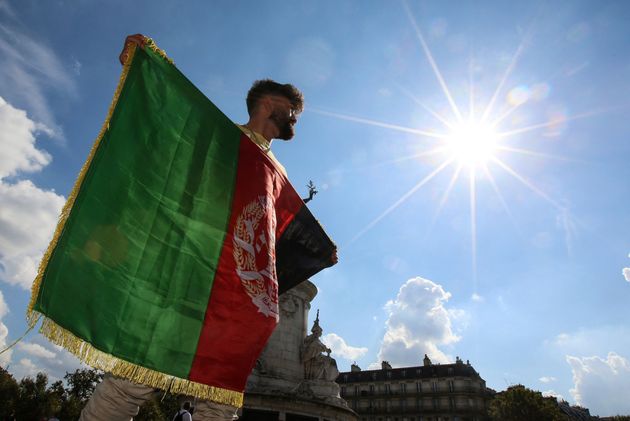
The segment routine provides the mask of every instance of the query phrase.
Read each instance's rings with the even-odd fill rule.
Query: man
[[[297,118],[303,108],[303,97],[301,92],[291,84],[280,84],[268,79],[256,81],[248,93],[246,101],[249,118],[247,123],[239,127],[258,147],[279,165],[284,173],[284,169],[277,161],[270,150],[272,139],[290,140],[295,136],[294,127],[297,122]],[[123,420],[128,421],[137,414],[141,405],[146,401],[159,394],[159,390],[116,377],[108,373],[96,388],[92,397],[82,412],[80,419],[89,421],[98,420],[106,421]],[[209,401],[196,401],[193,420],[233,420],[236,416],[236,407]],[[126,61],[129,46],[133,43],[144,49],[145,39],[144,35],[136,34],[127,37],[124,48],[120,56],[121,64]],[[336,254],[332,259],[336,263]]]
[[[190,413],[191,407],[190,401],[186,401],[176,415],[174,416],[173,421],[192,421],[192,417]]]
[[[294,127],[297,122],[297,118],[303,109],[303,95],[296,87],[290,84],[280,84],[268,79],[255,82],[247,95],[246,103],[249,116],[249,121],[245,124],[239,126],[244,133],[278,164],[279,163],[270,151],[272,139],[291,140],[295,135]],[[119,57],[121,64],[126,60],[130,44],[135,44],[141,48],[145,45],[145,36],[141,34],[127,36],[123,50]],[[284,172],[284,167],[279,165]]]

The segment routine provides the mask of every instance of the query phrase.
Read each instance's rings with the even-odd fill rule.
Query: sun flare
[[[458,161],[461,165],[473,168],[482,166],[492,159],[497,149],[497,144],[498,136],[491,125],[474,121],[468,121],[455,126],[451,131],[446,138],[446,150],[450,158]]]

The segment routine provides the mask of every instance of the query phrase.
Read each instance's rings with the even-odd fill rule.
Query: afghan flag
[[[245,384],[257,358],[278,321],[278,295],[332,264],[334,245],[276,164],[212,103],[174,66],[149,38],[144,49],[131,48],[107,118],[63,210],[53,238],[43,258],[34,284],[28,314],[32,326],[43,316],[41,332],[53,342],[68,349],[87,364],[138,383],[235,406],[241,406]]]

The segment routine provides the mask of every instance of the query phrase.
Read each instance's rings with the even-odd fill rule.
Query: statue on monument
[[[334,381],[339,374],[335,359],[330,357],[331,349],[322,343],[320,339],[322,333],[322,329],[319,324],[319,309],[311,331],[312,333],[305,338],[301,347],[300,353],[304,368],[305,379],[310,380],[317,380]]]

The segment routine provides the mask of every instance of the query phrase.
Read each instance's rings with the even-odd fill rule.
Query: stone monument
[[[317,287],[308,280],[281,295],[279,300],[280,314],[280,321],[260,357],[247,383],[244,405],[240,420],[245,421],[299,421],[355,421],[359,419],[339,395],[339,387],[335,380],[338,375],[336,361],[330,355],[331,350],[321,342],[322,329],[319,323],[319,311],[311,329],[311,334],[307,336],[307,325],[310,303],[317,293]]]

